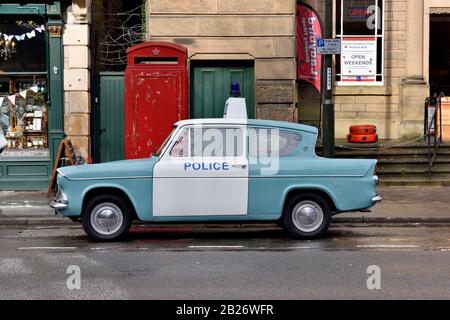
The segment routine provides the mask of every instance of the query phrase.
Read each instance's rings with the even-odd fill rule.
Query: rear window
[[[249,128],[249,157],[286,157],[293,156],[298,148],[304,137],[299,133],[286,130],[267,128]]]

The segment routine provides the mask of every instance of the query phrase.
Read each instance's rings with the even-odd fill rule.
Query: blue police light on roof
[[[247,119],[247,110],[245,98],[241,97],[240,83],[236,81],[232,81],[231,86],[230,98],[226,101],[224,109],[224,118],[233,119]]]
[[[234,80],[231,84],[231,91],[230,96],[233,97],[241,97],[240,84],[239,82],[235,81]]]

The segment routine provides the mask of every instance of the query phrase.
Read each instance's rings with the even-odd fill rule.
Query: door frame
[[[423,37],[423,51],[424,55],[423,59],[424,71],[423,69],[425,82],[430,84],[430,43],[431,33],[430,35],[431,27],[431,15],[436,14],[450,14],[450,6],[448,0],[428,0],[424,2],[424,14]]]
[[[90,132],[92,139],[92,154],[94,163],[100,163],[101,157],[100,153],[101,147],[101,137],[100,133],[101,127],[101,76],[122,76],[125,82],[125,72],[108,72],[101,72],[97,73],[93,76],[94,88],[92,105],[93,105],[91,117],[91,128]],[[125,113],[125,101],[122,108]],[[125,92],[123,92],[123,96],[125,97]],[[123,134],[125,135],[125,131]]]
[[[193,104],[195,97],[195,88],[194,84],[195,68],[228,68],[237,67],[235,68],[249,67],[253,68],[253,96],[250,102],[254,106],[250,109],[247,108],[248,118],[255,118],[256,114],[256,75],[255,60],[248,59],[242,60],[211,60],[191,59],[189,62],[189,79],[190,85],[189,87],[190,91],[189,102],[189,114],[192,119]],[[248,101],[246,105],[249,105]]]

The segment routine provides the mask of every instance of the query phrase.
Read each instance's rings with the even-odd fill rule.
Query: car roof
[[[179,126],[208,124],[227,125],[242,125],[259,126],[279,128],[304,131],[310,133],[317,134],[318,130],[316,127],[308,126],[300,124],[281,121],[265,120],[243,119],[233,119],[217,118],[212,119],[192,119],[179,121],[174,125]]]

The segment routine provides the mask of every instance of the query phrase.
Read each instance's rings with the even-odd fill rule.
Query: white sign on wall
[[[345,37],[342,41],[342,52],[341,56],[342,76],[342,82],[376,82],[377,66],[377,42],[375,37]]]
[[[317,53],[320,55],[337,55],[341,54],[341,39],[318,39],[317,42]]]

